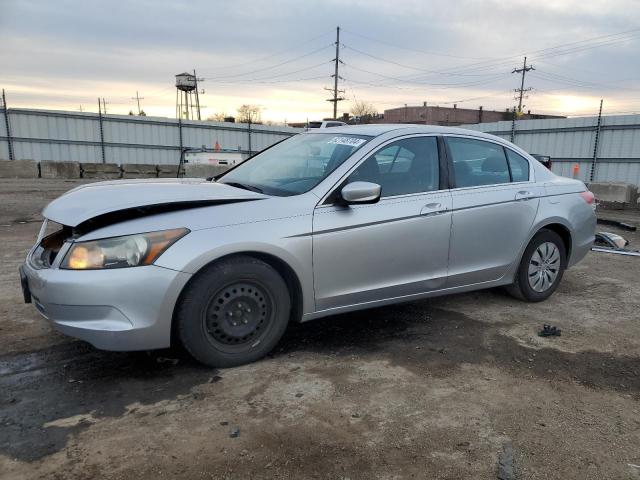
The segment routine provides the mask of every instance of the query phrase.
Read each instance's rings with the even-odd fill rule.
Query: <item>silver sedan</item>
[[[24,295],[58,330],[107,350],[141,350],[163,348],[179,340],[197,360],[215,367],[235,366],[261,358],[277,344],[289,322],[301,322],[342,312],[491,287],[505,287],[521,300],[536,302],[546,299],[557,289],[565,269],[579,262],[591,248],[595,231],[594,198],[581,181],[556,176],[517,146],[494,136],[461,129],[428,126],[374,125],[312,130],[275,145],[211,181],[196,179],[117,181],[86,184],[65,194],[44,208],[45,224],[21,271]]]

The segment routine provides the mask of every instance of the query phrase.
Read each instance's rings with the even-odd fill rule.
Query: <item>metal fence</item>
[[[598,128],[598,117],[532,120],[524,120],[513,122],[506,121],[463,126],[463,127],[496,135],[509,140],[514,126],[513,142],[528,152],[552,156],[553,171],[560,175],[572,177],[575,164],[579,167],[576,177],[586,182],[624,182],[640,185],[640,115],[601,116],[601,123]]]
[[[20,109],[6,109],[0,104],[0,159],[70,161],[88,163],[145,164],[178,164],[182,148],[203,148],[207,151],[213,151],[217,144],[222,152],[240,152],[244,154],[254,153],[301,131],[301,129],[260,125],[201,121],[188,121],[157,117],[145,117],[78,112]]]

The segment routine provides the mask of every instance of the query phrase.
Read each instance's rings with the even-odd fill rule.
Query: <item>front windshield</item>
[[[272,195],[282,196],[297,195],[308,191],[317,185],[359,148],[367,142],[371,137],[358,135],[321,133],[323,134],[299,134],[280,143],[251,158],[220,178],[219,182]]]

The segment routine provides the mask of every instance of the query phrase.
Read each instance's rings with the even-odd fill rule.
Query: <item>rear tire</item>
[[[534,236],[525,250],[513,283],[506,289],[511,295],[521,300],[529,302],[540,302],[550,297],[558,287],[566,267],[566,250],[562,238],[556,233],[550,230],[543,229]]]
[[[199,273],[186,288],[176,311],[177,332],[182,344],[193,357],[202,363],[212,367],[232,367],[256,361],[271,351],[285,332],[291,312],[291,302],[286,283],[274,268],[262,261],[249,256],[237,256],[214,264]]]

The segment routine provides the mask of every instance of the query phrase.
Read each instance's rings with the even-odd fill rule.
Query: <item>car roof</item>
[[[329,133],[338,133],[347,134],[364,135],[376,137],[391,132],[395,132],[399,135],[406,134],[422,133],[441,134],[453,134],[464,135],[497,140],[504,142],[504,139],[482,132],[462,128],[433,125],[403,124],[368,124],[366,125],[352,125],[331,127],[330,132],[324,131],[309,131],[310,134]]]

